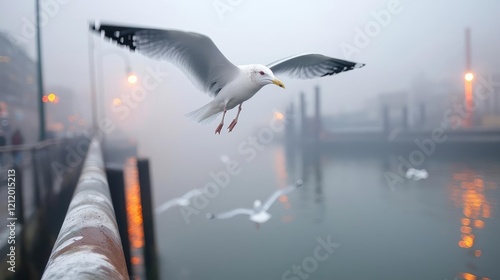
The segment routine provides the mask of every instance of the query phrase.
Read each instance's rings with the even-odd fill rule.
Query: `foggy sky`
[[[260,91],[255,97],[244,103],[239,124],[231,134],[213,135],[217,123],[204,126],[187,120],[184,115],[210,101],[208,96],[198,91],[181,72],[169,63],[153,61],[138,54],[129,54],[133,70],[140,77],[147,74],[146,69],[158,67],[169,74],[155,90],[148,92],[147,96],[121,125],[122,129],[134,133],[141,143],[141,153],[156,158],[156,174],[164,170],[185,170],[187,166],[210,170],[210,164],[193,162],[192,158],[203,158],[215,165],[219,153],[238,154],[236,146],[254,132],[254,128],[267,122],[275,110],[281,110],[302,91],[311,94],[315,85],[320,85],[323,92],[322,110],[327,113],[341,112],[362,107],[366,101],[382,92],[408,89],[418,75],[423,74],[431,80],[457,83],[459,89],[465,66],[464,49],[464,27],[470,27],[472,32],[473,67],[478,74],[499,73],[500,57],[497,52],[500,46],[499,17],[500,1],[404,1],[399,2],[401,12],[392,15],[390,23],[349,59],[367,64],[364,68],[321,79],[305,81],[281,77],[288,89],[269,86]],[[89,79],[88,68],[88,22],[95,20],[121,24],[192,31],[210,36],[227,58],[235,64],[261,63],[266,64],[288,56],[306,52],[319,53],[347,60],[341,47],[347,44],[355,46],[356,27],[362,30],[375,19],[373,14],[386,10],[390,1],[294,1],[234,0],[206,1],[162,0],[126,1],[122,0],[88,1],[65,0],[68,4],[61,4],[55,16],[49,16],[47,23],[43,28],[43,50],[45,85],[48,91],[52,84],[72,88],[81,101],[80,106],[88,106]],[[124,61],[113,52],[127,52],[93,35],[97,48],[107,53],[104,58],[105,95],[107,104],[115,97],[130,93],[130,87],[124,83]],[[17,2],[10,13],[0,12],[0,29],[20,33],[25,24],[24,17],[33,22],[33,13],[28,11],[31,3]],[[218,3],[236,3],[230,12],[223,13],[223,20],[213,6]],[[24,43],[30,54],[34,55],[33,42],[32,38]],[[236,112],[228,113],[227,125]],[[164,183],[166,179],[156,178],[155,181]]]

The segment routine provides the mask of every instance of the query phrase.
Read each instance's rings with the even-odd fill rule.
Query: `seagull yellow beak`
[[[272,80],[272,83],[284,89],[285,87],[285,85],[280,81],[281,80],[276,79]]]

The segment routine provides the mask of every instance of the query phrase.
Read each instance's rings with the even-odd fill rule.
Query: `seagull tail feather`
[[[217,108],[212,102],[211,102],[191,112],[186,115],[190,119],[203,124],[208,124],[211,122],[221,113]]]

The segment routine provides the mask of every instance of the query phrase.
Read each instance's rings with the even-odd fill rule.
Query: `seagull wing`
[[[209,214],[208,217],[210,219],[226,219],[231,218],[237,215],[243,214],[246,215],[250,215],[254,214],[254,211],[250,209],[243,208],[239,208],[230,211],[218,214]]]
[[[223,55],[210,38],[204,35],[196,33],[173,30],[166,30],[120,26],[103,24],[98,26],[91,24],[90,29],[104,34],[104,36],[133,51],[137,51],[153,59],[169,61],[181,69],[199,89],[209,93],[212,96],[216,96],[220,90],[238,74],[239,68],[233,64]]]
[[[281,195],[285,195],[293,191],[302,185],[302,181],[298,181],[295,185],[288,186],[287,188],[277,190],[271,195],[263,205],[262,207],[263,211],[268,211],[269,209],[272,205]]]
[[[283,59],[270,64],[268,67],[272,70],[274,74],[286,74],[292,78],[305,79],[310,79],[338,74],[338,73],[362,67],[366,64],[347,61],[329,57],[319,54],[302,54]]]
[[[175,206],[179,205],[179,203],[180,199],[176,198],[168,201],[164,203],[155,209],[155,213],[158,214],[160,214],[165,211]]]
[[[199,189],[193,189],[182,196],[183,199],[189,200],[194,197],[197,196],[201,195],[204,193]]]

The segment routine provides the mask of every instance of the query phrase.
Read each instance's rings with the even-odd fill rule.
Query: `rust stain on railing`
[[[120,238],[111,199],[99,142],[94,140],[91,144],[80,178],[57,239],[43,275],[42,279],[129,279],[126,266]]]

